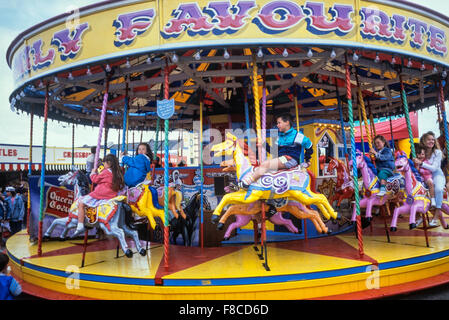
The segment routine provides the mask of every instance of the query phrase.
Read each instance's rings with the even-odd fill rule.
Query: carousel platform
[[[116,241],[90,239],[84,267],[81,268],[82,250],[82,240],[70,240],[63,242],[52,241],[43,243],[43,255],[38,257],[36,244],[31,244],[25,230],[7,239],[6,248],[11,260],[13,273],[20,281],[26,293],[48,299],[102,299],[213,300],[334,299],[375,299],[418,290],[449,282],[449,232],[439,227],[428,230],[429,246],[427,248],[423,230],[417,229],[409,231],[407,219],[401,219],[396,233],[390,233],[390,242],[387,241],[383,221],[377,217],[372,228],[363,229],[364,257],[359,256],[358,242],[354,232],[314,239],[267,243],[269,271],[265,270],[253,245],[227,246],[208,248],[170,246],[169,267],[164,266],[164,246],[158,243],[151,243],[151,254],[143,257],[135,253],[133,259],[126,258],[121,251],[116,257]]]

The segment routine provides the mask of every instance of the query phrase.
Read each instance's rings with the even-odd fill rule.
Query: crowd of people
[[[12,235],[22,230],[26,226],[27,220],[27,215],[26,215],[28,204],[28,189],[23,186],[24,185],[8,186],[0,190],[0,227],[7,231]]]

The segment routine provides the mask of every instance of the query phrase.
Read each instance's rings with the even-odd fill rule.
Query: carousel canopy
[[[301,121],[317,118],[338,119],[340,98],[344,117],[347,122],[345,78],[345,63],[351,66],[350,83],[356,108],[359,87],[368,110],[374,117],[402,114],[401,79],[404,87],[411,112],[436,104],[438,100],[438,86],[442,80],[446,93],[447,41],[449,18],[426,8],[402,1],[376,3],[377,9],[372,11],[371,1],[350,1],[345,4],[329,1],[296,3],[287,1],[211,1],[207,3],[176,1],[116,1],[103,2],[80,9],[80,15],[74,18],[68,13],[43,22],[19,35],[8,48],[7,60],[13,72],[16,88],[10,97],[11,109],[42,115],[47,86],[49,91],[49,118],[56,120],[98,127],[106,86],[108,82],[107,123],[110,128],[120,128],[123,123],[125,97],[129,98],[129,128],[143,130],[155,126],[157,100],[164,99],[166,86],[170,99],[175,99],[176,111],[174,119],[180,126],[199,119],[200,99],[205,103],[204,116],[223,114],[242,114],[245,101],[253,106],[253,68],[257,66],[258,97],[266,97],[267,113],[294,112],[295,97],[299,105]]]

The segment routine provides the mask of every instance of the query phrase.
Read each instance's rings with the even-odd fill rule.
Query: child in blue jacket
[[[0,252],[0,300],[13,300],[17,296],[21,294],[22,290],[20,285],[13,277],[9,275],[9,266],[8,268],[9,258],[4,252]]]
[[[371,148],[369,153],[375,156],[375,161],[379,179],[381,184],[380,191],[376,196],[384,196],[386,193],[386,187],[385,189],[386,182],[389,177],[393,176],[393,172],[395,168],[395,159],[392,151],[386,139],[381,135],[377,135],[374,140],[375,149]]]
[[[250,184],[256,181],[267,172],[283,169],[289,169],[297,166],[300,162],[301,153],[303,148],[305,151],[304,159],[307,164],[309,162],[313,153],[312,143],[310,139],[292,127],[293,119],[290,114],[282,114],[276,117],[277,127],[279,131],[279,138],[277,142],[278,146],[278,157],[265,161],[258,167],[254,171],[252,175],[250,173],[239,182],[239,188],[248,189]]]
[[[153,159],[153,154],[150,146],[146,143],[140,143],[136,151],[136,156],[132,157],[127,156],[123,156],[122,160],[122,164],[129,166],[124,176],[125,184],[129,187],[134,187],[145,180],[147,174],[151,169],[151,163]]]

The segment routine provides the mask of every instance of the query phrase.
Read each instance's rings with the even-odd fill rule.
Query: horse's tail
[[[307,170],[307,171],[310,177],[310,188],[313,193],[317,193],[316,188],[316,178],[314,174],[308,169]]]
[[[126,203],[122,202],[122,207],[125,213],[124,216],[125,221],[125,225],[130,229],[133,230],[137,230],[137,228],[135,224],[134,223],[134,219],[132,214],[132,210],[130,206]]]
[[[179,210],[181,209],[181,205],[183,198],[182,193],[180,191],[174,190],[175,195],[176,209]]]

